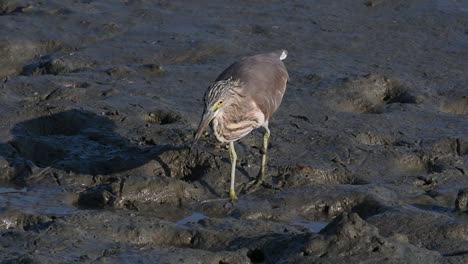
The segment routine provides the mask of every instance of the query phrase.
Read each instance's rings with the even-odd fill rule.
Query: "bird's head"
[[[225,106],[229,105],[230,101],[232,98],[232,83],[230,79],[225,81],[219,81],[210,86],[207,91],[204,98],[205,106],[203,115],[196,134],[195,133],[195,144],[212,120],[222,111]]]

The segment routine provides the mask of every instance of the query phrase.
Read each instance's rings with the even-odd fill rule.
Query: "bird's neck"
[[[220,111],[217,115],[213,120],[213,130],[217,140],[223,143],[226,143],[238,140],[243,137],[250,133],[253,129],[257,128],[263,124],[264,120],[264,116],[251,115],[235,116],[231,110],[227,113]]]

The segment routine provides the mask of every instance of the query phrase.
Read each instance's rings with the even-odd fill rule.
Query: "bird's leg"
[[[270,135],[270,132],[268,128],[266,126],[263,140],[262,159],[262,161],[260,171],[258,176],[257,177],[257,182],[262,183],[265,179],[265,171],[267,160],[267,153],[268,143]]]
[[[263,147],[261,151],[262,155],[262,160],[260,170],[258,174],[256,179],[247,183],[243,190],[245,191],[254,190],[260,185],[264,183],[265,178],[265,174],[267,159],[267,155],[268,143],[270,135],[270,130],[265,125],[265,132],[263,138]]]
[[[234,144],[234,142],[230,142],[229,145],[229,149],[231,164],[231,182],[230,187],[229,196],[231,200],[236,200],[238,199],[235,192],[235,175],[236,167],[237,155],[235,151]]]

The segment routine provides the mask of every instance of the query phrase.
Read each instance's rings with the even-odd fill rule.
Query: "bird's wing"
[[[241,85],[238,89],[238,93],[245,96],[247,100],[253,100],[257,106],[265,116],[265,120],[268,120],[277,109],[281,102],[286,88],[286,84],[289,77],[286,68],[281,60],[285,55],[281,52],[270,53],[247,57],[233,64],[229,67],[218,77],[217,81],[224,80],[230,78],[234,80],[240,80]]]

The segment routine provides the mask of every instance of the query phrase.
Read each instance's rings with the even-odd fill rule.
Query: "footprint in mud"
[[[375,113],[373,114],[383,113],[386,105],[394,103],[411,104],[416,103],[416,99],[400,81],[382,76],[371,74],[351,80],[346,79],[341,86],[337,88],[332,92],[337,93],[329,98],[334,98],[331,104],[339,111],[359,113]]]
[[[411,178],[417,177],[421,177],[441,173],[445,171],[448,167],[444,159],[440,159],[432,156],[427,153],[423,152],[399,152],[397,151],[392,153],[392,157],[387,160],[386,169],[387,175],[395,180],[397,177],[399,182],[400,180],[404,181]],[[424,183],[423,185],[425,188],[429,188],[428,183]]]
[[[149,112],[145,117],[145,121],[146,121],[151,124],[161,125],[165,125],[177,123],[178,122],[182,119],[180,115],[173,113],[160,110],[154,110],[156,111]]]
[[[349,185],[366,185],[368,182],[351,173],[344,168],[340,167],[332,168],[317,168],[305,166],[298,164],[297,165],[279,168],[278,175],[274,180],[280,185],[284,187],[299,187],[319,184],[332,185],[340,185],[344,184]]]
[[[36,59],[31,60],[28,64],[24,65],[21,70],[20,75],[28,76],[51,75],[60,75],[64,76],[70,73],[75,73],[85,71],[90,69],[95,66],[89,61],[83,60],[76,56],[68,55],[64,55],[68,48],[63,46],[63,44],[52,42],[44,44],[48,50],[45,51],[46,55],[43,55]],[[107,72],[110,76],[111,74]]]
[[[25,1],[9,1],[7,0],[2,2],[0,5],[0,15],[12,15],[26,12],[31,8],[31,4],[30,4]]]
[[[53,58],[48,55],[40,57],[40,59],[34,62],[23,67],[21,74],[26,76],[47,75],[61,75],[70,72],[74,70],[72,66],[69,62],[67,62],[62,59]]]
[[[397,142],[396,141],[392,135],[387,134],[383,134],[373,131],[364,132],[357,133],[354,138],[361,144],[373,146],[374,145],[389,145],[394,144]]]
[[[468,115],[468,91],[451,91],[444,95],[443,96],[442,102],[439,108],[442,112],[453,114],[464,115]]]

